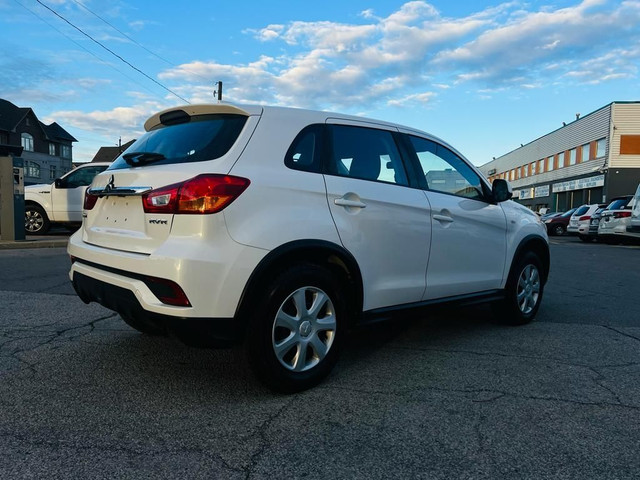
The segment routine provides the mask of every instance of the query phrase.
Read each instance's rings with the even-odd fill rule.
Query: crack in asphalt
[[[78,338],[89,334],[93,332],[97,323],[113,318],[118,314],[114,312],[110,314],[90,321],[84,324],[70,327],[48,333],[41,332],[37,335],[28,335],[10,339],[11,340],[0,345],[0,356],[7,358],[12,358],[22,364],[26,365],[32,376],[37,373],[36,367],[39,362],[31,363],[20,357],[21,354],[31,352],[48,345],[59,339],[68,332],[89,328],[89,330],[78,335],[65,337],[66,341],[73,341]],[[44,339],[44,341],[38,343],[34,346],[26,348],[18,348],[10,352],[2,352],[2,348],[9,343],[21,340],[32,340],[35,339]],[[18,330],[24,332],[29,330]],[[39,329],[39,326],[33,329]]]
[[[255,469],[257,466],[260,459],[264,454],[267,448],[270,444],[267,436],[267,432],[270,427],[282,414],[289,407],[295,402],[296,398],[293,397],[282,405],[277,411],[270,415],[257,427],[257,431],[250,436],[253,437],[258,435],[261,443],[257,451],[252,454],[249,460],[249,465],[244,470],[245,476],[245,480],[249,480],[253,474]]]
[[[177,447],[173,448],[167,445],[163,448],[154,448],[147,451],[141,447],[137,448],[134,446],[129,447],[118,444],[109,443],[97,445],[82,445],[74,444],[68,441],[60,440],[36,440],[30,437],[26,437],[12,432],[0,433],[0,438],[8,439],[11,445],[21,444],[36,447],[47,448],[54,451],[58,449],[81,451],[91,451],[96,450],[100,452],[123,453],[135,456],[153,456],[180,455],[186,453],[192,453],[201,455],[211,459],[218,465],[222,466],[226,470],[238,473],[246,473],[243,469],[230,464],[218,455],[214,455],[208,450],[204,448],[190,447]]]
[[[602,326],[605,328],[612,331],[617,333],[625,337],[630,338],[637,341],[640,341],[640,337],[637,337],[633,335],[623,332],[613,327],[609,326]]]
[[[420,387],[386,391],[384,390],[366,389],[329,385],[315,387],[319,389],[338,390],[370,395],[372,394],[381,395],[403,397],[416,393],[428,391],[441,393],[468,394],[494,394],[497,396],[481,401],[471,400],[475,403],[491,403],[503,398],[514,398],[518,399],[551,402],[556,402],[572,404],[583,406],[614,407],[632,410],[636,411],[640,411],[640,406],[631,405],[623,403],[581,401],[557,397],[546,397],[534,395],[526,395],[499,390],[487,389],[463,389],[432,387]]]

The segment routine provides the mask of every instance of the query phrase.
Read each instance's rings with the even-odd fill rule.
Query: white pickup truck
[[[59,224],[67,226],[79,226],[82,221],[82,214],[84,194],[86,189],[91,183],[95,175],[105,170],[111,164],[107,162],[95,162],[79,166],[51,184],[38,184],[25,187],[25,234],[45,234],[53,224]]]

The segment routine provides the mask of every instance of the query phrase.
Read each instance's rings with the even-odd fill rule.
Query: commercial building
[[[44,183],[50,183],[72,169],[72,142],[78,141],[56,122],[47,125],[39,121],[32,109],[28,107],[19,107],[4,99],[0,99],[0,145],[17,146],[23,146],[22,157],[24,161],[24,185]]]
[[[480,168],[489,179],[502,178],[510,182],[514,191],[514,199],[536,211],[544,207],[554,211],[564,211],[576,206],[591,203],[605,203],[613,197],[634,193],[640,181],[640,102],[613,102],[593,112],[581,117],[576,113],[576,120],[529,143],[487,163]]]

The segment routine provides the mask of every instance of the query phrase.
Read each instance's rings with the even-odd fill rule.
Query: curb
[[[0,241],[0,250],[21,249],[46,248],[66,248],[68,243],[68,238],[63,239],[45,239],[31,240],[31,239],[16,241]]]

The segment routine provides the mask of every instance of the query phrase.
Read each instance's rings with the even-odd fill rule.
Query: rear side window
[[[136,165],[142,165],[151,164],[155,165],[194,162],[212,160],[224,156],[236,141],[246,122],[247,117],[240,115],[218,114],[191,117],[185,122],[159,127],[146,133],[129,147],[125,152],[116,159],[109,169],[127,168],[132,165],[126,161],[127,154],[146,153],[152,161],[137,162]]]
[[[407,176],[397,147],[392,133],[388,131],[355,126],[332,125],[328,127],[331,148],[327,168],[327,173],[335,175],[350,177],[359,179],[404,185],[408,185]]]

